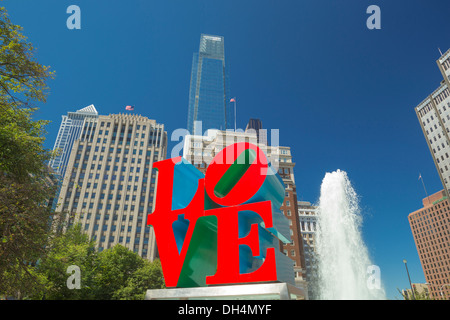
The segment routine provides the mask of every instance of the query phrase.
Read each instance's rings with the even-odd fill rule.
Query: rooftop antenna
[[[439,50],[441,57],[443,55],[440,48],[437,49]]]
[[[419,180],[422,180],[423,187],[428,201],[429,201],[429,197],[427,192],[425,186],[423,179],[421,175],[421,173],[419,173]]]

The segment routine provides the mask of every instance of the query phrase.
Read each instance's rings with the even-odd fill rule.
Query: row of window
[[[113,204],[107,203],[106,202],[105,207],[107,211],[115,210],[116,212],[120,210],[120,204]],[[131,212],[135,212],[136,205],[132,204],[131,205],[127,204],[124,204],[122,210],[122,211],[127,212],[128,212],[128,208]],[[89,206],[88,206],[87,202],[83,202],[82,205],[82,209],[93,209],[94,207],[94,203],[90,201]],[[144,213],[145,207],[143,204],[138,206],[138,213]],[[148,205],[147,210],[147,214],[148,214],[152,213],[152,202],[149,202]],[[102,210],[104,205],[104,203],[100,202],[97,206],[97,210]],[[72,210],[76,210],[78,207],[78,202],[74,202],[72,206]],[[63,205],[62,210],[66,212],[69,208],[69,207],[67,203]]]
[[[434,100],[436,105],[437,106],[449,96],[449,91],[447,87],[446,89],[441,92]],[[434,109],[433,104],[430,102],[425,106],[418,112],[421,119],[430,111]],[[446,111],[446,107],[444,104],[443,107],[443,111]],[[438,109],[440,114],[442,114],[442,113],[441,109]],[[450,103],[447,103],[447,108],[448,107],[450,107]],[[431,120],[433,120],[433,116],[431,116]],[[423,122],[423,123],[425,127],[425,122]]]
[[[134,166],[122,166],[121,168],[121,172],[127,172],[134,173],[134,172],[138,173],[141,171],[141,167],[137,165],[136,169]],[[102,163],[96,164],[97,163],[92,163],[90,167],[90,170],[101,170],[102,168]],[[81,162],[77,161],[76,161],[73,166],[74,169],[78,168]],[[148,173],[150,169],[149,170],[149,165],[147,164],[143,171],[144,173]],[[116,165],[112,167],[112,171],[119,171],[119,167],[120,166]],[[111,165],[105,165],[105,171],[111,171]],[[84,162],[81,167],[81,169],[87,169],[87,163]]]
[[[447,59],[440,64],[443,66],[444,70],[446,70],[450,68],[450,59]]]
[[[441,92],[434,98],[435,100],[436,105],[440,104],[443,101],[450,95],[449,89],[446,87],[445,89],[441,90]]]
[[[146,226],[144,229],[145,233],[143,238],[148,238],[148,237],[150,230],[150,226]],[[117,230],[117,226],[116,225],[112,225],[109,231],[111,232],[115,232]],[[139,234],[142,232],[142,226],[137,226],[135,232]],[[94,224],[93,231],[97,231],[101,228],[99,224]],[[102,226],[101,231],[105,232],[108,231],[108,224],[107,226],[106,224]],[[89,230],[90,224],[86,223],[84,227],[85,231]],[[126,232],[131,233],[132,231],[132,226],[128,226]],[[121,225],[120,232],[125,232],[125,225]]]
[[[94,137],[96,130],[96,122],[86,122],[86,123],[80,137],[81,141],[86,141],[93,142]],[[118,133],[118,125],[116,123],[112,133],[111,140],[111,144],[115,144],[117,136],[119,136],[119,144],[123,143],[125,136],[125,128],[126,122],[122,126],[120,133]],[[159,148],[162,132],[159,128],[155,128],[155,130],[150,130],[148,140],[149,138],[149,144],[156,144]],[[128,129],[126,140],[126,144],[129,146],[132,138],[133,129],[133,125],[130,125]],[[103,137],[103,143],[107,143],[107,136],[109,136],[109,130],[100,129],[98,134]],[[139,135],[143,140],[146,135],[146,126],[142,125],[143,131],[142,133],[135,132],[135,138],[139,140]],[[97,137],[97,143],[101,143],[102,137]],[[106,126],[108,129],[111,125],[111,122],[106,122]],[[136,125],[136,131],[139,131],[141,125]],[[105,126],[105,122],[101,121],[101,128]],[[135,140],[135,145],[137,145],[136,142]],[[140,144],[143,146],[143,143]]]
[[[111,181],[120,181],[137,182],[141,181],[139,175],[134,176],[134,180],[132,175],[128,175],[128,179],[125,179],[125,175],[119,175],[119,179],[118,180],[118,175],[114,174],[113,175],[105,174],[103,176],[103,181],[109,180],[109,179],[111,175]],[[100,173],[89,173],[87,176],[88,179],[91,179],[100,180]],[[79,176],[79,184],[81,184],[86,175],[85,173],[80,173]],[[147,183],[148,179],[148,174],[146,173],[142,179],[142,183]],[[71,175],[72,181],[73,181],[76,176],[76,171],[74,170]]]
[[[104,155],[100,155],[94,154],[91,161],[93,162],[97,161],[97,157],[99,162],[102,162],[104,159]],[[75,160],[81,160],[82,150],[82,145],[80,145],[80,147],[76,155]],[[147,156],[145,164],[148,165],[150,164],[151,155],[151,151],[146,153]],[[88,161],[90,152],[91,151],[87,150],[84,156],[84,161]],[[154,160],[156,161],[159,154],[159,152],[158,151],[154,151]],[[110,155],[106,158],[108,163],[113,161],[113,159],[112,155]],[[122,158],[118,156],[115,157],[115,163],[119,163]],[[137,157],[137,164],[141,164],[143,159],[141,157]],[[131,160],[131,164],[132,164],[136,163],[136,157],[132,157]],[[128,161],[128,157],[123,157],[123,163],[129,162]]]
[[[318,231],[316,229],[316,222],[312,221],[301,221],[301,231],[303,232],[307,231],[312,232]]]

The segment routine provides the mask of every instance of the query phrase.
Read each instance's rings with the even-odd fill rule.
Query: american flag
[[[125,109],[131,111],[135,110],[134,109],[134,106],[132,106],[128,105],[128,107],[127,105]]]

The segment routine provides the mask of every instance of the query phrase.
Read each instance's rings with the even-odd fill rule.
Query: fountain
[[[384,290],[379,286],[375,288],[368,284],[368,267],[372,266],[367,249],[363,241],[361,233],[362,218],[358,202],[358,197],[349,180],[346,172],[338,170],[331,173],[327,173],[322,181],[317,224],[318,228],[316,236],[316,250],[318,265],[317,283],[318,299],[323,300],[362,300],[385,299]]]

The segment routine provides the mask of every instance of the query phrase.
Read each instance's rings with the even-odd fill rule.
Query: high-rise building
[[[165,159],[167,150],[167,134],[164,130],[164,125],[140,115],[113,114],[96,118],[85,119],[79,139],[74,142],[60,194],[56,211],[60,216],[56,223],[63,230],[75,223],[79,223],[90,238],[95,240],[99,251],[120,244],[152,261],[157,253],[153,230],[146,222],[147,215],[153,211],[155,187],[157,176],[156,170],[152,169],[154,162]]]
[[[290,228],[291,243],[285,244],[280,244],[280,251],[293,260],[294,264],[294,274],[296,286],[305,290],[307,290],[305,262],[303,248],[303,240],[301,235],[297,203],[297,198],[295,181],[293,169],[295,165],[292,161],[292,155],[289,147],[281,146],[268,146],[264,144],[258,144],[257,137],[255,132],[238,132],[230,131],[210,130],[206,136],[197,136],[189,135],[185,137],[183,152],[183,157],[204,173],[207,167],[214,157],[218,153],[227,146],[239,142],[248,142],[258,146],[262,149],[273,166],[278,169],[278,173],[282,179],[285,186],[285,197],[282,205],[280,209],[288,219]]]
[[[233,128],[234,122],[234,117],[233,110],[230,105],[228,68],[226,67],[225,60],[224,38],[221,36],[217,36],[202,34],[200,40],[199,53],[194,53],[193,58],[190,85],[187,128],[190,134],[202,135],[205,130],[212,129],[224,130]]]
[[[257,140],[257,142],[263,144],[267,145],[268,144],[267,137],[267,130],[262,128],[262,123],[260,119],[250,119],[246,127],[245,132],[249,132],[252,131],[256,132]]]
[[[439,299],[450,296],[450,219],[449,215],[450,209],[448,198],[450,187],[450,81],[450,49],[436,61],[443,78],[438,88],[433,92],[414,109],[416,113],[444,189],[428,197],[423,200],[423,208],[411,213],[408,217],[424,273],[432,296]]]
[[[449,193],[450,187],[450,89],[449,91],[450,83],[449,77],[450,75],[450,49],[437,60],[437,64],[444,78],[439,87],[415,108],[416,113],[439,175],[441,181],[445,190]]]
[[[300,224],[300,231],[303,238],[303,249],[305,258],[306,280],[308,284],[308,296],[313,300],[316,296],[316,292],[315,292],[317,280],[317,262],[315,249],[317,221],[317,211],[318,207],[313,205],[309,202],[303,201],[298,201],[298,212]]]
[[[98,113],[93,104],[74,112],[68,112],[67,115],[62,115],[62,120],[54,146],[53,151],[56,152],[56,156],[50,160],[49,165],[58,176],[62,179],[65,173],[69,159],[73,144],[80,136],[85,119],[98,118]]]
[[[426,280],[433,299],[450,299],[450,203],[446,191],[442,190],[423,199],[423,208],[413,212],[408,215],[409,222]]]

